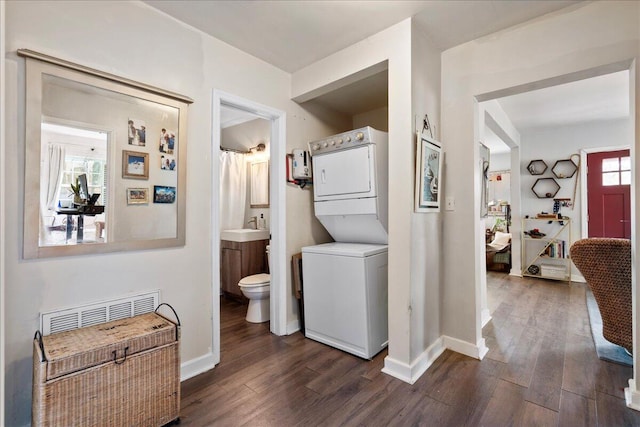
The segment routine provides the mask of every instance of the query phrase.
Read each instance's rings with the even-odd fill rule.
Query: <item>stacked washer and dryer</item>
[[[369,126],[308,143],[312,159],[315,215],[336,242],[302,248],[304,299],[304,321],[306,337],[369,360],[386,347],[388,342],[388,302],[387,283],[388,235],[387,231],[388,157],[388,135]]]

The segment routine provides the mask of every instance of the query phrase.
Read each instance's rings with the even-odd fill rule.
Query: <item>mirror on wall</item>
[[[489,199],[489,215],[503,215],[504,208],[503,207],[510,204],[510,197],[511,187],[510,178],[511,172],[508,170],[504,170],[500,171],[495,171],[489,172],[489,191],[488,195]]]
[[[251,163],[250,171],[251,175],[250,196],[250,205],[252,208],[269,207],[269,163],[266,161],[257,161]]]
[[[29,51],[18,51],[26,60],[26,90],[24,258],[36,258],[177,246],[184,245],[185,225],[186,134],[185,123],[188,98],[164,95],[161,90],[119,78],[61,60],[52,63],[52,58]]]
[[[488,215],[489,191],[489,180],[490,158],[490,149],[480,142],[479,147],[480,169],[481,197],[480,208],[480,216],[483,218]]]

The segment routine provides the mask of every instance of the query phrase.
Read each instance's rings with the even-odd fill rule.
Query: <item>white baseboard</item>
[[[484,338],[480,339],[476,345],[454,338],[447,336],[441,336],[418,357],[410,364],[402,362],[389,356],[385,357],[382,372],[410,384],[414,384],[443,352],[447,349],[481,360],[484,358],[488,351]]]
[[[576,274],[572,274],[571,277],[571,281],[573,282],[586,283],[586,281],[582,275]]]
[[[481,315],[482,325],[482,329],[492,318],[490,312],[491,311],[487,308],[486,308],[482,310]]]
[[[211,369],[216,365],[215,360],[213,353],[207,353],[207,354],[188,361],[181,364],[181,381],[184,381],[195,376],[205,372]]]
[[[298,331],[300,331],[300,321],[301,320],[297,319],[288,323],[286,329],[286,335],[290,335]]]
[[[480,339],[477,344],[474,344],[451,337],[447,336],[443,336],[443,341],[444,347],[451,350],[477,359],[482,360],[488,351],[488,349],[486,346],[484,338]]]
[[[637,390],[634,379],[629,379],[629,387],[624,389],[626,404],[626,406],[637,411],[640,411],[640,392]]]
[[[442,337],[440,337],[419,356],[413,361],[410,365],[387,356],[384,361],[385,363],[382,372],[410,384],[414,384],[443,352],[445,348],[443,345]]]
[[[520,270],[512,269],[511,269],[509,273],[509,275],[518,277],[522,277],[522,272]]]

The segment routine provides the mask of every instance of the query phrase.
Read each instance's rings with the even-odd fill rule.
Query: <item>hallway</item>
[[[631,368],[599,360],[595,353],[586,309],[584,284],[518,278],[501,273],[488,273],[488,293],[493,319],[483,330],[490,351],[482,362],[447,350],[413,386],[380,372],[386,352],[382,352],[369,362],[304,338],[301,333],[280,337],[269,334],[267,324],[255,325],[244,321],[245,306],[222,300],[222,362],[213,370],[184,382],[182,386],[182,424],[197,426],[214,425],[229,426],[360,425],[485,426],[528,425],[553,426],[640,426],[640,413],[626,408],[623,390],[632,374]]]

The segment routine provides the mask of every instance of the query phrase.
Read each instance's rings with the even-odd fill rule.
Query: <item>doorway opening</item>
[[[286,315],[287,299],[286,292],[285,247],[286,237],[284,199],[285,182],[278,177],[285,176],[284,155],[286,151],[285,120],[285,112],[218,90],[213,90],[212,184],[212,263],[212,301],[213,311],[212,322],[214,363],[218,364],[220,360],[221,337],[220,300],[222,282],[221,271],[221,259],[223,254],[221,239],[228,226],[243,232],[247,229],[262,227],[258,232],[263,232],[268,223],[267,240],[270,234],[270,268],[269,331],[277,335],[284,335],[286,331]],[[234,152],[251,157],[249,163],[245,158],[235,166],[244,167],[245,189],[249,189],[249,195],[244,197],[244,201],[236,200],[238,207],[244,203],[243,215],[222,212],[221,203],[221,155],[223,151]],[[224,126],[235,121],[247,123],[239,133],[245,136],[229,137],[232,132],[224,131]],[[256,185],[256,192],[263,197],[267,191],[267,202],[251,198],[252,180]],[[260,177],[252,175],[252,170],[262,173]],[[258,190],[258,184],[265,184],[265,178],[269,185],[265,188],[261,185]],[[259,136],[247,137],[249,131]],[[263,132],[268,133],[268,138],[264,138]],[[241,173],[234,178],[243,178]],[[242,141],[250,146],[245,148]],[[254,164],[263,166],[253,168]],[[238,255],[230,252],[228,256]],[[247,241],[245,236],[239,239]],[[221,220],[228,221],[222,225]],[[269,153],[268,162],[265,156]],[[262,260],[266,260],[266,252]]]
[[[528,270],[529,264],[544,265],[551,272],[560,271],[558,279],[566,281],[584,281],[568,256],[556,255],[560,253],[567,254],[572,243],[587,235],[587,209],[586,160],[587,152],[602,151],[603,141],[611,145],[607,150],[631,147],[633,139],[634,120],[629,107],[635,103],[630,80],[631,74],[630,63],[620,63],[591,70],[497,91],[477,97],[478,103],[497,102],[510,129],[515,130],[521,142],[512,168],[511,181],[517,193],[514,197],[519,199],[519,209],[512,209],[512,247],[525,251],[523,240],[530,237],[522,233],[538,227],[532,223],[546,225],[550,221],[538,219],[538,215],[562,215],[555,218],[559,227],[566,226],[568,231],[560,238],[565,246],[555,245],[548,251],[543,251],[537,262],[529,262],[520,254],[514,255],[523,261],[518,270],[514,268],[511,274],[525,276],[542,276],[541,268]],[[491,295],[487,297],[486,282],[484,278],[477,282],[480,298],[477,305],[484,321],[493,310]],[[606,170],[605,173],[617,173],[620,180],[632,176],[629,165],[634,165],[634,155],[632,149],[630,154],[616,157],[617,170]],[[480,130],[485,118],[479,114],[476,120],[476,135],[483,135]],[[555,257],[563,269],[550,269]],[[484,264],[484,252],[477,250],[478,262]],[[541,182],[552,185],[541,190],[535,186]],[[632,190],[634,183],[629,180],[628,188]],[[480,334],[483,323],[477,325]],[[533,161],[536,167],[528,168]]]

